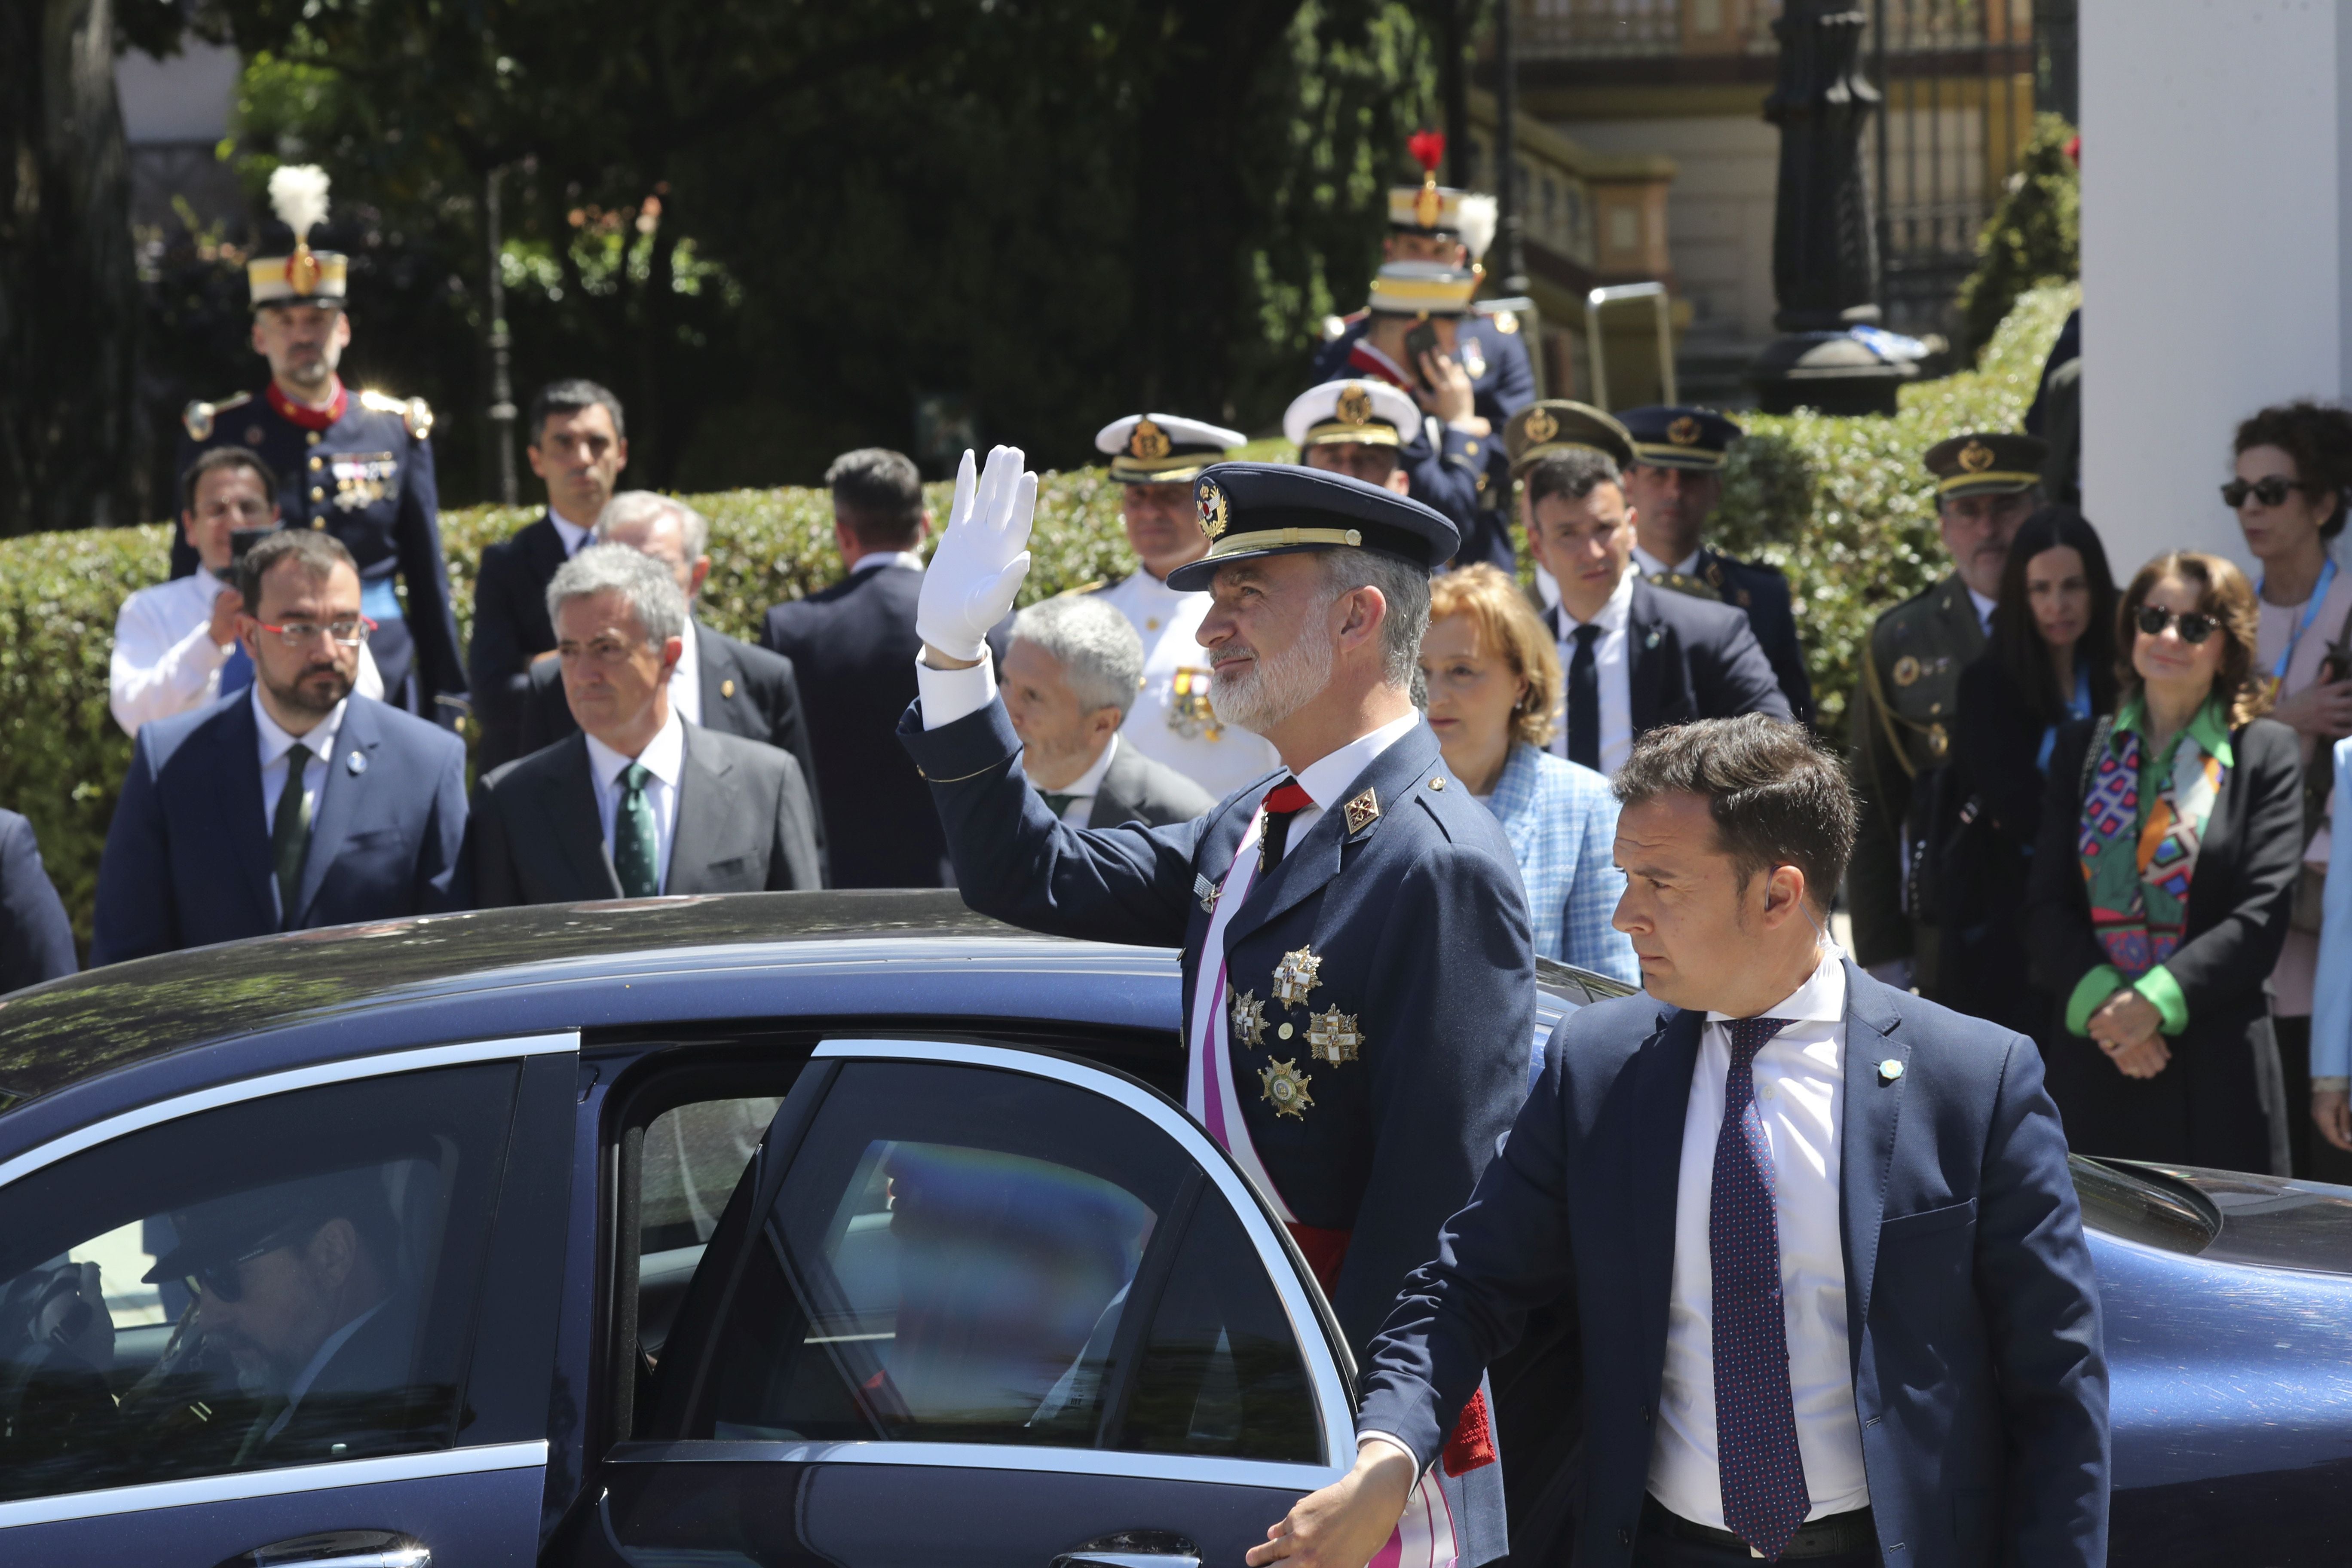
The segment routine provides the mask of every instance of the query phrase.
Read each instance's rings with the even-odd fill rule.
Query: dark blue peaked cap
[[[1220,566],[1234,561],[1312,550],[1357,548],[1389,554],[1432,572],[1454,556],[1461,543],[1454,523],[1426,505],[1377,486],[1335,472],[1290,464],[1229,462],[1209,466],[1192,481],[1198,522],[1211,542],[1207,556],[1171,571],[1167,584],[1179,591],[1206,590]]]
[[[1620,411],[1616,416],[1633,438],[1635,462],[1656,467],[1705,470],[1719,469],[1723,466],[1729,446],[1744,433],[1738,425],[1713,410],[1691,406],[1653,405]]]

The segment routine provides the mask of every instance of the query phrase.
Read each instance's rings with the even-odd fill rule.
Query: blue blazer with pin
[[[269,805],[263,798],[257,725],[249,692],[238,692],[192,712],[142,727],[109,833],[100,871],[91,960],[98,964],[278,931],[395,918],[448,909],[466,825],[465,749],[457,736],[356,693],[348,701],[328,763],[295,906],[280,922],[273,890]]]
[[[1840,1181],[1851,1360],[1867,1484],[1882,1552],[1890,1565],[2104,1564],[2109,1483],[2108,1389],[2095,1279],[2059,1121],[2032,1040],[1877,983],[1849,963]],[[1372,1349],[1359,1429],[1391,1433],[1429,1458],[1486,1364],[1511,1348],[1532,1313],[1570,1320],[1580,1342],[1584,1381],[1580,1473],[1559,1478],[1563,1492],[1581,1495],[1575,1560],[1587,1565],[1630,1563],[1646,1488],[1665,1351],[1683,1130],[1705,1016],[1637,996],[1587,1006],[1553,1033],[1538,1085],[1466,1206],[1447,1223],[1433,1260],[1412,1275]]]

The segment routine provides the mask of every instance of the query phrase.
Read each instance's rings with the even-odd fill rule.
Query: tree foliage
[[[1977,237],[1978,266],[1962,283],[1956,300],[1962,315],[1963,350],[1971,363],[1980,355],[2021,294],[2042,284],[2073,280],[2080,276],[2080,170],[2069,149],[2077,142],[2074,127],[2055,114],[2037,114],[2019,169],[2003,198]]]

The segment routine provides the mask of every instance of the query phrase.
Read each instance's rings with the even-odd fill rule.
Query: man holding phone
[[[183,475],[183,540],[199,562],[194,573],[136,591],[119,611],[110,672],[110,710],[126,732],[134,736],[143,723],[187,711],[251,683],[251,664],[236,651],[236,626],[242,597],[227,580],[244,547],[278,526],[278,479],[257,455],[245,447],[226,446],[205,452]],[[381,673],[362,646],[356,687],[364,696],[382,698]]]
[[[1480,479],[1496,437],[1488,420],[1477,413],[1470,378],[1456,359],[1459,333],[1479,279],[1477,273],[1438,262],[1393,260],[1382,267],[1372,283],[1366,330],[1350,346],[1341,374],[1385,383],[1413,397],[1423,416],[1405,436],[1398,458],[1410,481],[1409,495],[1454,521],[1463,542],[1452,565],[1488,559],[1508,570],[1516,563],[1507,529],[1480,528]]]

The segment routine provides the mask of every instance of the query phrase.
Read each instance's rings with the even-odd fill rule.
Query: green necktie
[[[1069,805],[1076,796],[1071,794],[1039,791],[1040,795],[1047,807],[1057,820],[1063,817]]]
[[[633,762],[618,775],[622,791],[614,830],[614,863],[624,895],[630,898],[656,897],[660,890],[656,854],[656,831],[653,810],[644,790],[650,773],[641,763]]]
[[[311,827],[311,814],[303,788],[306,767],[314,754],[299,742],[286,753],[287,773],[275,810],[272,831],[273,865],[280,897],[281,929],[293,929],[299,914],[297,903]]]

